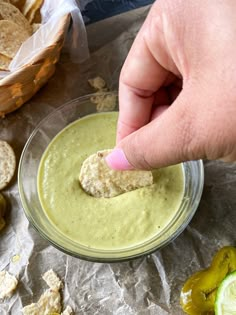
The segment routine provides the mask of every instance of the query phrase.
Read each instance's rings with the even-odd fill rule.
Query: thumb
[[[118,170],[134,169],[147,169],[158,168],[179,163],[188,160],[198,159],[204,157],[204,149],[201,144],[201,140],[196,136],[197,124],[197,115],[194,114],[197,112],[197,105],[192,102],[191,98],[196,93],[189,93],[182,91],[175,101],[166,111],[146,125],[124,138],[119,142],[117,146],[106,159],[107,163],[110,168]]]

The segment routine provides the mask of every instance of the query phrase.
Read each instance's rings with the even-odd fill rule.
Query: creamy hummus
[[[182,166],[178,165],[153,171],[154,185],[142,188],[111,198],[95,198],[84,192],[79,183],[79,175],[82,162],[90,155],[100,150],[114,147],[116,133],[117,113],[111,112],[87,116],[73,123],[59,133],[52,141],[43,155],[38,172],[38,191],[41,204],[48,218],[54,226],[69,238],[85,246],[97,249],[122,249],[138,245],[162,232],[176,214],[183,198],[184,180]]]

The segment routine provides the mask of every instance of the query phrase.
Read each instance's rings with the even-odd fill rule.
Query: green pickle
[[[216,293],[219,286],[223,279],[229,274],[236,269],[236,248],[228,246],[221,249],[216,253],[209,268],[198,272],[194,274],[187,280],[182,289],[181,292],[180,302],[183,309],[187,314],[192,315],[214,315],[214,305],[216,297]]]

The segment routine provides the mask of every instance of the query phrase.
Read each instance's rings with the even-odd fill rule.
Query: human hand
[[[120,109],[117,130],[117,147],[107,158],[107,162],[110,167],[116,169],[128,169],[135,168],[146,169],[162,167],[188,160],[205,159],[222,159],[226,161],[236,161],[236,0],[201,0],[197,1],[193,0],[160,0],[155,2],[148,16],[136,38],[121,71],[119,87],[119,99]]]

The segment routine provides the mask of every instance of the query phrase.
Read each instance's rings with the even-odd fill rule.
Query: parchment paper
[[[54,269],[64,281],[64,302],[71,305],[74,309],[76,314],[87,315],[149,315],[183,314],[179,304],[179,296],[181,288],[186,278],[196,271],[208,266],[214,253],[224,245],[236,245],[235,239],[236,233],[236,165],[217,162],[205,162],[205,186],[203,196],[199,207],[192,221],[185,231],[173,242],[161,250],[149,256],[125,263],[103,264],[86,262],[66,255],[54,248],[37,233],[29,224],[25,216],[20,202],[16,179],[3,193],[8,198],[11,208],[7,217],[7,226],[0,234],[0,270],[6,269],[19,277],[19,286],[12,298],[0,303],[0,315],[10,314],[18,315],[22,306],[37,300],[46,287],[41,275],[50,268]],[[91,51],[91,58],[81,65],[73,64],[67,55],[63,54],[54,76],[44,88],[31,100],[20,109],[0,121],[0,138],[9,141],[17,154],[18,161],[24,145],[38,122],[55,108],[69,100],[93,92],[87,83],[87,79],[100,74],[107,82],[110,89],[117,89],[119,71],[135,35],[147,13],[148,8],[142,8],[88,27],[88,38]],[[15,255],[19,255],[20,259],[16,262],[11,258]]]

